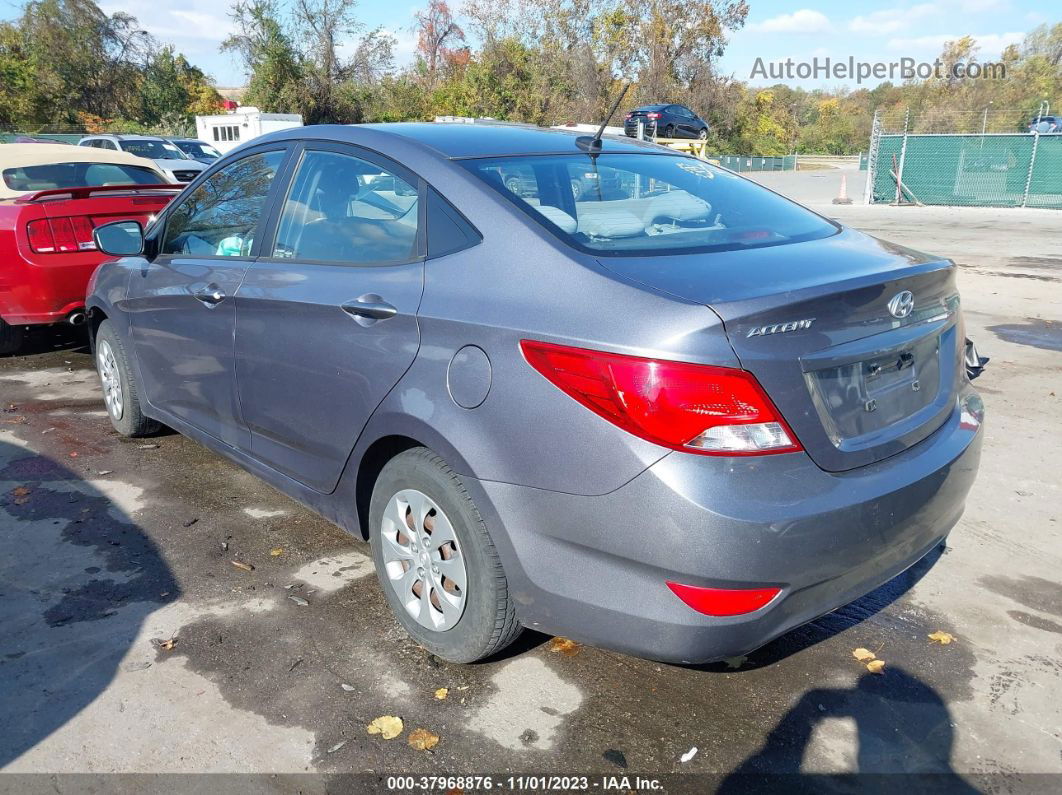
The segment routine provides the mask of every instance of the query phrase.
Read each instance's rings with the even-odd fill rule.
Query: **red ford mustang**
[[[88,148],[26,143],[0,145],[0,354],[14,353],[21,345],[25,326],[66,322],[83,323],[86,286],[94,270],[106,257],[94,246],[92,228],[116,220],[138,220],[143,224],[166,205],[184,186],[170,184],[151,161],[120,152]]]

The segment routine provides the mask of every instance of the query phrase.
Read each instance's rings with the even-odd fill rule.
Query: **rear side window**
[[[140,185],[157,184],[167,182],[160,175],[146,168],[123,164],[95,163],[62,163],[9,168],[3,171],[3,181],[9,189],[29,192],[41,190],[135,184]]]
[[[272,257],[342,264],[369,265],[404,262],[416,257],[419,222],[419,201],[417,188],[380,166],[355,156],[336,152],[310,150],[304,154],[285,202],[272,253]]]
[[[811,240],[835,234],[840,228],[812,212],[737,175],[690,157],[643,154],[603,154],[595,157],[582,154],[465,160],[460,163],[569,244],[581,250],[600,255],[675,254],[753,248]]]
[[[169,214],[160,253],[205,256],[249,257],[271,184],[285,155],[285,151],[271,151],[247,156],[230,164],[212,175],[200,185]]]

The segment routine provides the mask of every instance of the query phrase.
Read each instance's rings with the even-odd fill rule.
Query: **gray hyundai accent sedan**
[[[167,425],[221,453],[357,536],[369,539],[381,587],[398,620],[418,643],[449,661],[471,661],[496,653],[528,627],[659,660],[700,663],[745,653],[876,588],[940,545],[959,518],[978,467],[983,407],[969,380],[983,364],[965,338],[953,264],[843,227],[723,169],[651,144],[530,128],[455,124],[310,126],[263,136],[216,161],[145,229],[124,221],[96,229],[98,247],[120,259],[102,265],[89,288],[90,327],[108,412],[119,433],[140,437]],[[523,174],[518,192],[505,183],[512,173]]]

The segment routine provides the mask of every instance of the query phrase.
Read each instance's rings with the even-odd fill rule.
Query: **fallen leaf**
[[[28,488],[23,486],[19,486],[14,488],[11,492],[13,496],[18,497],[29,495],[32,491]]]
[[[309,602],[305,599],[299,596],[289,595],[288,599],[300,606],[308,606]]]
[[[232,565],[238,568],[249,572],[254,571],[255,567],[251,564],[236,560],[231,560]]]
[[[348,684],[342,682],[341,687],[342,689],[347,692],[351,692],[355,691],[356,688]]]
[[[100,470],[102,471],[98,471],[97,475],[100,476],[105,476],[110,474],[113,472],[110,470]]]
[[[270,556],[276,557],[282,555],[285,550],[281,547],[275,547],[270,550]]]
[[[144,450],[156,449],[159,448],[159,444],[140,444],[142,445],[137,445],[137,449]]]
[[[879,659],[875,659],[867,662],[866,667],[869,672],[876,674],[882,674],[885,664],[883,660]]]
[[[443,700],[447,698],[448,692],[448,688],[442,687],[434,691],[434,697],[439,700]]]
[[[386,740],[394,739],[402,733],[403,729],[403,723],[400,717],[385,715],[375,719],[367,726],[367,732],[374,735],[379,734]]]
[[[433,749],[439,742],[439,736],[423,728],[416,728],[408,736],[407,741],[410,747],[421,751]]]
[[[78,452],[74,451],[73,451],[69,453],[69,457],[74,458],[78,457]]]
[[[559,652],[569,656],[573,656],[581,650],[581,645],[570,639],[563,637],[554,637],[550,644],[550,651],[555,653]]]
[[[174,648],[178,641],[177,637],[172,637],[168,639],[155,638],[151,639],[151,642],[154,647],[158,649],[168,651]]]
[[[56,430],[56,428],[54,427],[50,427],[46,429],[41,431],[41,434],[44,435],[52,432]]]
[[[955,640],[954,636],[946,632],[938,630],[928,636],[931,642],[936,642],[942,645],[947,645],[951,643]]]
[[[334,745],[327,750],[327,753],[331,754],[341,749],[347,742],[347,740],[344,740]]]
[[[684,763],[689,762],[698,752],[698,748],[694,746],[680,757],[680,761]]]
[[[863,662],[874,660],[876,655],[868,649],[860,647],[856,649],[852,652],[853,655],[858,661]]]
[[[728,669],[739,669],[748,658],[744,654],[739,656],[725,658],[724,662],[725,662]]]

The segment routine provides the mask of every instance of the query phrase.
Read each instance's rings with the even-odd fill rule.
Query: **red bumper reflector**
[[[771,602],[781,591],[777,588],[745,589],[722,589],[691,586],[667,581],[668,587],[688,606],[701,613],[716,617],[739,615],[755,611]]]

